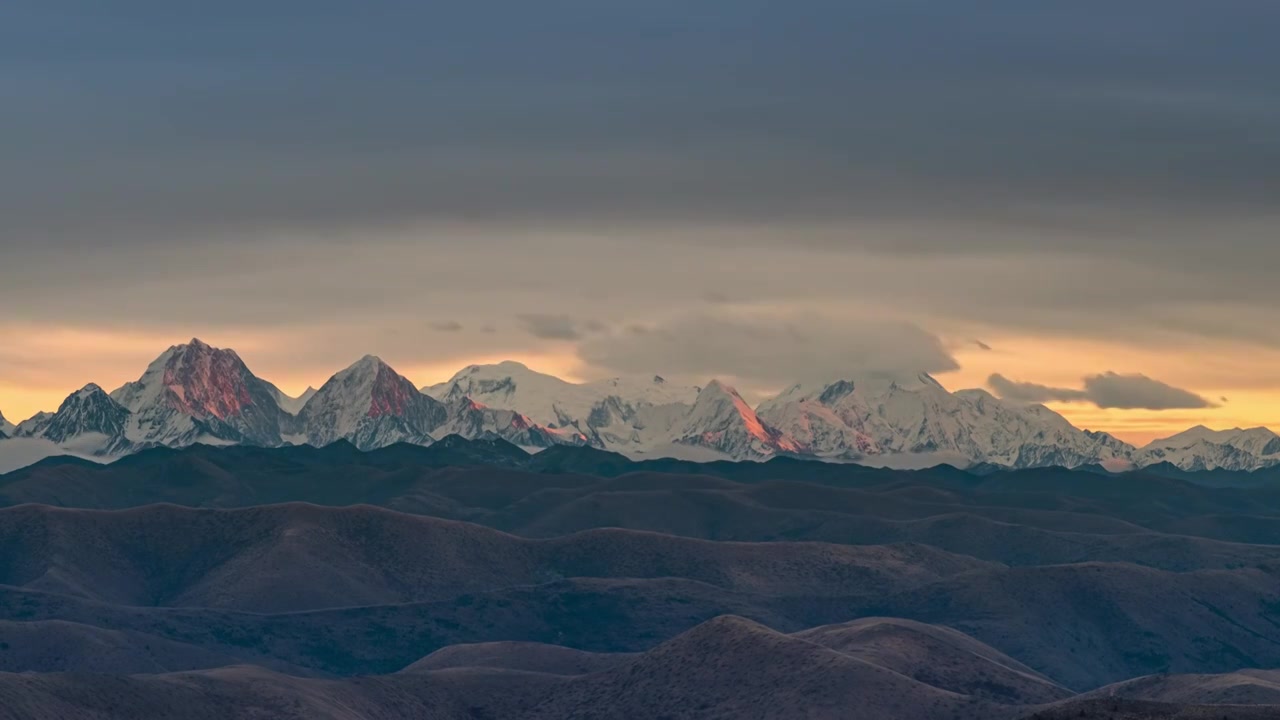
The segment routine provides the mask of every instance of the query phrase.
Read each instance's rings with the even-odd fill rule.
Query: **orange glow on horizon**
[[[1046,403],[1079,428],[1107,432],[1138,447],[1201,424],[1216,429],[1264,426],[1280,431],[1280,374],[1276,374],[1276,384],[1262,383],[1252,386],[1240,378],[1266,378],[1274,374],[1272,368],[1280,368],[1280,352],[1252,347],[1231,347],[1224,343],[1204,350],[1175,353],[1163,348],[1149,348],[1071,338],[987,335],[977,335],[993,350],[984,350],[970,343],[953,351],[962,369],[937,375],[947,389],[985,388],[988,377],[996,372],[1016,381],[1079,389],[1085,376],[1108,371],[1143,374],[1200,395],[1219,407],[1174,410],[1104,409],[1085,403]]]
[[[1082,376],[1105,371],[1138,372],[1200,394],[1218,404],[1216,408],[1162,411],[1102,409],[1083,403],[1054,403],[1049,406],[1079,427],[1109,432],[1138,446],[1202,423],[1213,428],[1268,426],[1280,431],[1280,370],[1280,352],[1222,345],[1183,352],[1069,338],[1002,335],[975,328],[971,337],[980,337],[992,350],[983,350],[971,343],[952,349],[962,369],[937,375],[948,390],[985,386],[988,375],[998,372],[1012,379],[1065,387],[1079,388]],[[89,382],[96,382],[109,391],[139,377],[148,364],[168,346],[188,341],[191,335],[164,330],[120,331],[60,327],[44,328],[13,323],[0,325],[0,336],[19,339],[0,348],[0,413],[17,424],[42,410],[55,411],[65,397]],[[285,333],[253,329],[200,333],[200,338],[217,346],[235,349],[257,375],[273,383],[295,398],[309,386],[319,387],[343,366],[297,365],[298,355],[284,351],[289,347],[305,347],[324,340],[307,332]],[[500,352],[417,362],[388,357],[388,362],[420,388],[445,381],[467,365],[516,360],[535,370],[578,383],[590,376],[569,345],[558,351]]]

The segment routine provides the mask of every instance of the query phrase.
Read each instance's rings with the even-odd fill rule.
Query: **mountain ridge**
[[[927,373],[906,377],[854,374],[827,382],[797,384],[751,408],[733,388],[715,379],[701,387],[674,385],[658,375],[572,383],[512,361],[468,366],[443,383],[419,388],[375,356],[367,356],[296,399],[254,375],[234,350],[215,348],[195,338],[162,353],[139,378],[106,395],[92,383],[68,398],[56,413],[42,413],[14,427],[0,420],[0,436],[41,438],[68,452],[112,459],[154,445],[182,447],[199,442],[273,447],[290,444],[325,445],[345,438],[364,451],[403,442],[428,445],[454,433],[469,438],[499,438],[533,451],[561,445],[585,445],[635,458],[674,458],[697,461],[758,460],[789,456],[905,468],[941,464],[1006,467],[1141,467],[1168,464],[1185,471],[1254,471],[1280,465],[1280,436],[1264,428],[1215,431],[1200,426],[1137,448],[1106,433],[1079,429],[1048,407],[1003,400],[982,389],[949,390]]]

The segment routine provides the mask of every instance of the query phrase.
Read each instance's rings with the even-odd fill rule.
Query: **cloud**
[[[1091,400],[1101,408],[1137,408],[1153,410],[1212,408],[1215,404],[1201,396],[1185,389],[1181,389],[1140,374],[1122,375],[1113,371],[1085,378],[1085,388]]]
[[[944,372],[959,367],[937,337],[913,324],[862,318],[853,318],[810,313],[771,313],[756,311],[687,313],[645,326],[629,325],[617,331],[587,339],[578,347],[581,360],[599,373],[653,374],[703,381],[712,377],[725,377],[764,388],[779,388],[798,381],[831,379],[865,373],[914,374],[922,372]]]
[[[430,328],[439,332],[460,332],[465,328],[460,322],[452,320],[447,320],[445,321],[438,321],[430,323]]]
[[[1083,378],[1083,389],[1062,388],[1026,382],[1015,382],[999,374],[991,375],[987,383],[1000,397],[1017,401],[1038,403],[1053,402],[1072,403],[1081,402],[1090,403],[1105,409],[1144,409],[1148,410],[1199,409],[1218,407],[1215,403],[1190,391],[1176,387],[1141,374],[1122,374],[1109,371]]]
[[[391,4],[374,14],[339,3],[310,3],[306,10],[254,8],[252,33],[244,33],[247,3],[215,3],[195,14],[99,10],[90,2],[71,16],[47,3],[0,3],[0,24],[23,28],[0,86],[0,132],[12,157],[0,166],[0,305],[21,323],[157,332],[175,341],[214,331],[304,335],[279,353],[282,367],[300,355],[319,368],[340,367],[352,347],[419,362],[567,350],[566,340],[607,347],[617,340],[572,319],[584,307],[618,327],[673,328],[657,319],[688,310],[814,308],[833,314],[865,312],[930,328],[946,337],[1081,339],[1202,359],[1198,387],[1280,387],[1280,371],[1250,350],[1280,348],[1271,308],[1280,304],[1277,188],[1280,177],[1280,46],[1272,38],[1280,3],[1135,0],[1109,8],[1106,24],[1085,4],[991,0],[980,7],[860,2],[773,3],[715,0],[691,23],[687,3],[534,3],[500,0],[501,13],[487,3]],[[444,308],[470,331],[441,338],[422,330],[418,308]],[[568,321],[515,332],[529,323],[487,325],[529,308]],[[92,353],[77,351],[67,383],[99,373]],[[1204,263],[1205,237],[1214,238],[1214,263]],[[0,353],[0,379],[18,372]],[[451,69],[422,83],[421,68]],[[522,32],[495,32],[494,16]],[[0,328],[9,346],[30,341]],[[799,360],[826,369],[839,359]],[[350,49],[335,69],[333,47]]]
[[[993,374],[988,379],[988,385],[996,394],[1005,399],[1033,403],[1060,402],[1077,402],[1088,401],[1088,395],[1084,391],[1060,388],[1027,382],[1016,382],[1009,379],[1000,374]]]
[[[972,341],[973,345],[981,350],[986,351],[992,351],[993,349],[990,345],[980,340],[976,339]]]
[[[530,334],[539,339],[572,341],[582,339],[584,334],[575,319],[566,314],[552,314],[530,313],[517,316]]]

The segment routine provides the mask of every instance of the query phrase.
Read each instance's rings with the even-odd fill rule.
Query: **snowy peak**
[[[130,412],[105,393],[98,385],[92,383],[68,396],[54,414],[43,413],[20,425],[15,433],[19,436],[40,438],[76,452],[94,455],[117,454],[131,450],[131,444],[126,437],[129,422]]]
[[[1272,444],[1276,446],[1272,452],[1280,452],[1280,436],[1266,427],[1258,427],[1247,429],[1235,428],[1227,430],[1213,430],[1203,425],[1198,425],[1183,432],[1167,438],[1155,440],[1146,447],[1177,448],[1185,447],[1198,442],[1204,442],[1218,444],[1226,444],[1263,454]]]
[[[112,398],[132,413],[131,440],[178,446],[199,442],[247,442],[268,446],[280,445],[280,408],[276,401],[278,390],[254,376],[234,351],[215,348],[196,338],[188,343],[171,347],[151,364],[139,380],[125,385],[111,394]]]
[[[766,424],[746,402],[735,389],[714,379],[701,391],[674,439],[675,443],[705,448],[740,458],[761,458],[783,453],[800,453],[805,449],[788,435]]]
[[[1076,466],[1128,456],[1133,449],[1107,436],[1093,436],[1073,427],[1065,418],[1040,405],[1021,405],[1005,402],[982,390],[962,390],[952,394],[927,373],[903,378],[874,376],[839,380],[820,385],[797,385],[759,407],[760,417],[804,444],[818,457],[864,460],[885,455],[920,457],[926,465],[934,461],[988,463],[1017,467],[1051,465]]]
[[[658,376],[635,378],[615,378],[585,383],[573,383],[531,369],[519,362],[508,361],[497,364],[468,366],[446,382],[423,389],[426,393],[447,402],[466,397],[495,410],[507,410],[521,413],[562,441],[579,442],[583,436],[592,446],[626,452],[671,442],[670,431],[695,401],[698,390],[673,384]]]
[[[571,400],[576,386],[552,375],[536,372],[519,362],[504,361],[493,365],[471,365],[458,372],[447,382],[424,388],[423,392],[442,400],[452,400],[464,397],[471,398],[489,407],[512,410],[517,406],[541,424],[553,424],[563,419],[555,408],[556,404]]]
[[[362,449],[373,449],[401,442],[428,444],[433,441],[432,431],[447,422],[447,412],[441,403],[419,392],[413,384],[376,356],[367,356],[335,375],[313,394],[299,413],[298,420],[306,443],[322,447],[344,438]]]
[[[375,418],[385,415],[404,416],[415,402],[422,402],[424,397],[411,382],[397,373],[389,366],[378,358],[367,356],[362,362],[360,372],[371,373],[369,393],[371,403],[367,412],[369,417]]]
[[[513,410],[491,408],[468,397],[458,395],[446,403],[448,422],[438,430],[437,435],[457,435],[468,439],[503,440],[524,448],[540,449],[562,444],[577,445],[588,445],[588,437],[572,428],[555,429],[547,428],[534,422],[527,416]]]
[[[192,417],[226,419],[241,415],[253,400],[247,382],[251,374],[234,351],[214,348],[194,338],[190,343],[172,347],[153,362],[138,382],[129,384],[117,391],[117,400],[132,410],[137,410],[146,402],[156,397],[176,411]]]
[[[0,413],[0,434],[2,434],[6,437],[11,437],[15,434],[16,427],[6,419],[2,413]]]
[[[767,422],[783,431],[814,454],[825,459],[856,460],[871,455],[881,454],[884,449],[864,420],[841,410],[842,403],[854,396],[859,384],[852,380],[839,380],[817,387],[794,386],[779,397],[761,404],[757,412]]]
[[[1223,470],[1250,471],[1280,464],[1280,436],[1266,428],[1215,430],[1199,425],[1176,435],[1154,441],[1141,449],[1134,458],[1139,465],[1146,465],[1167,462],[1189,471],[1206,470]]]

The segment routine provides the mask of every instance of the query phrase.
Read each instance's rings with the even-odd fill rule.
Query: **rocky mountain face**
[[[13,435],[16,429],[14,425],[6,419],[2,413],[0,413],[0,436],[9,437]]]
[[[277,401],[278,389],[253,375],[234,351],[214,348],[194,338],[190,343],[172,347],[153,362],[138,381],[129,383],[111,393],[111,398],[131,412],[126,435],[131,442],[180,446],[201,442],[216,444],[239,443],[273,447],[281,444],[282,411]]]
[[[440,402],[419,392],[414,385],[377,357],[365,356],[361,360],[335,375],[308,400],[296,418],[302,441],[317,446],[324,446],[344,438],[365,451],[401,442],[428,444],[433,441],[432,432],[447,421],[447,411]]]
[[[115,401],[97,385],[92,383],[67,397],[55,413],[38,415],[16,427],[15,436],[41,438],[73,451],[93,455],[117,455],[136,449],[126,435],[130,422],[130,411]]]
[[[789,435],[765,423],[733,388],[713,380],[701,391],[689,412],[674,430],[670,441],[676,444],[708,449],[736,459],[764,459],[780,454],[802,454],[808,450]]]
[[[438,433],[440,437],[455,435],[470,439],[501,439],[521,447],[532,448],[545,448],[560,444],[575,445],[589,445],[588,438],[571,425],[561,428],[549,428],[536,424],[527,416],[513,410],[490,408],[466,396],[454,396],[446,405],[448,420]]]

